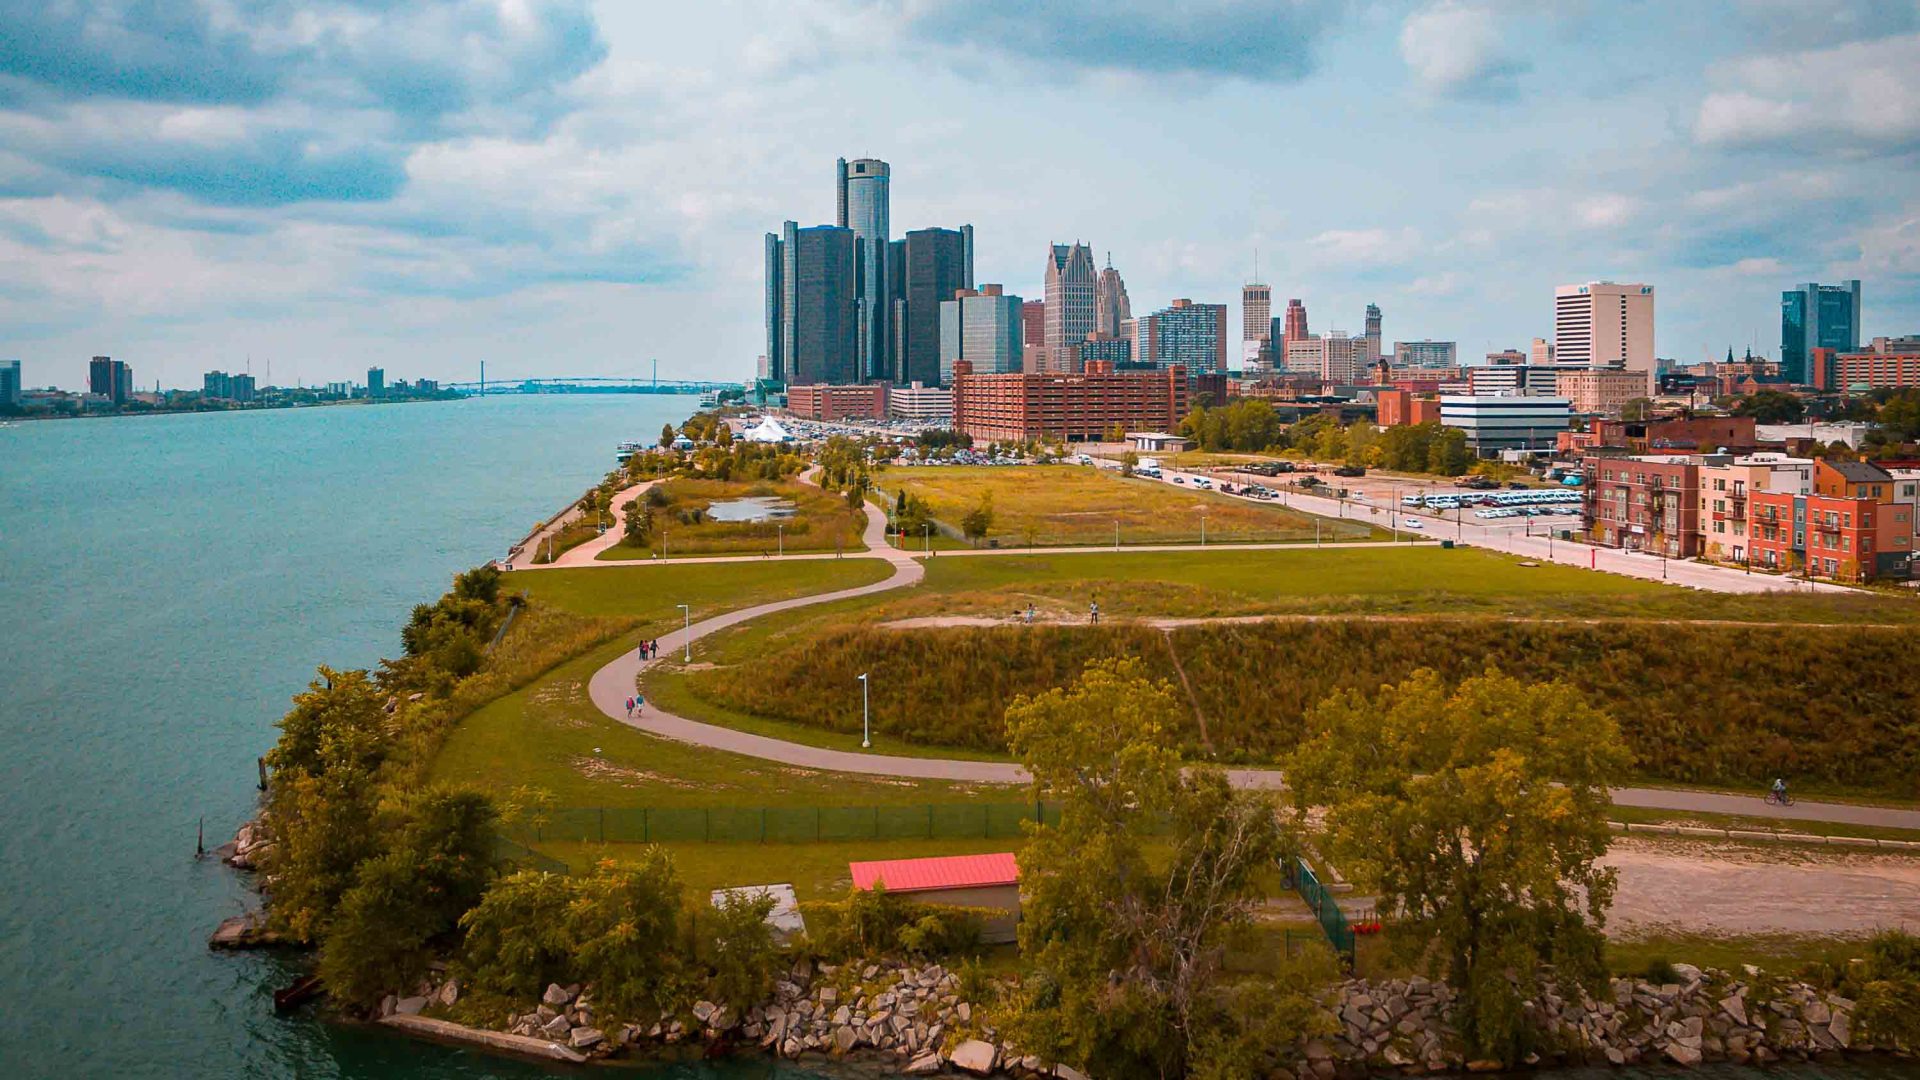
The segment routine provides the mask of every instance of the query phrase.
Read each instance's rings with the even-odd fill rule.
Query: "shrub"
[[[978,950],[987,920],[1004,914],[996,910],[922,903],[876,888],[872,890],[853,889],[844,901],[808,901],[800,905],[812,948],[823,958],[839,960],[886,955],[903,955],[926,959],[970,954]]]
[[[566,911],[578,892],[568,877],[539,871],[522,871],[499,879],[461,920],[465,935],[459,970],[478,988],[501,995],[522,998],[537,995],[547,984],[570,982],[572,942],[566,930]]]
[[[703,920],[707,930],[705,942],[712,972],[710,992],[714,999],[742,1011],[770,996],[781,959],[767,918],[775,904],[771,895],[749,897],[737,894],[727,894]]]

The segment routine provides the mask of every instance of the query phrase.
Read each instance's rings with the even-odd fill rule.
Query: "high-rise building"
[[[1242,342],[1267,342],[1270,332],[1272,300],[1272,291],[1269,285],[1257,282],[1250,282],[1242,286]]]
[[[856,240],[853,230],[837,226],[799,227],[796,222],[787,221],[779,238],[769,234],[766,244],[769,312],[768,377],[787,384],[851,384],[865,381],[866,373],[861,363]]]
[[[974,372],[982,374],[1016,373],[1022,371],[1022,337],[1021,320],[1024,306],[1019,296],[1005,294],[1001,285],[984,283],[978,290],[961,289],[955,297],[941,303],[938,371],[940,385],[951,385],[954,363],[964,360],[970,363]]]
[[[225,372],[216,370],[204,373],[202,396],[208,399],[228,400],[232,398],[232,377]]]
[[[1045,300],[1025,300],[1021,307],[1022,342],[1023,347],[1044,347],[1046,342],[1045,333]]]
[[[1376,363],[1383,358],[1382,317],[1381,310],[1377,304],[1370,303],[1365,307],[1364,324],[1364,336],[1367,352],[1367,363],[1372,364]]]
[[[1394,366],[1408,368],[1441,368],[1457,366],[1457,343],[1449,341],[1424,341],[1394,342]]]
[[[367,372],[366,385],[368,398],[375,398],[384,396],[386,389],[384,369],[379,367],[370,367]]]
[[[1636,283],[1590,282],[1585,284],[1558,286],[1555,291],[1555,359],[1557,364],[1623,368],[1643,374],[1649,396],[1655,392],[1657,375],[1654,351],[1654,287]]]
[[[1112,267],[1110,252],[1106,267],[1100,271],[1096,284],[1095,299],[1095,320],[1093,332],[1112,338],[1119,338],[1122,324],[1132,318],[1129,297],[1122,276]]]
[[[106,356],[91,357],[89,368],[89,393],[108,398],[115,406],[125,404],[133,394],[132,370],[129,365]]]
[[[1197,304],[1189,299],[1175,299],[1170,306],[1136,321],[1134,356],[1139,363],[1151,363],[1162,371],[1177,365],[1194,374],[1226,370],[1229,315],[1225,304]]]
[[[250,403],[256,400],[257,393],[256,380],[252,374],[238,373],[230,376],[230,395],[232,400],[242,403]]]
[[[1555,356],[1553,344],[1543,338],[1533,338],[1530,347],[1530,364],[1537,366],[1546,366],[1555,362]]]
[[[972,225],[958,229],[932,228],[909,231],[895,247],[900,255],[900,288],[894,306],[898,347],[891,379],[898,386],[919,382],[930,386],[943,382],[942,329],[943,308],[959,291],[973,288]]]
[[[1284,342],[1306,339],[1309,335],[1306,309],[1300,298],[1289,299],[1284,318]]]
[[[1045,273],[1045,360],[1047,370],[1064,370],[1068,360],[1067,346],[1083,341],[1095,328],[1097,277],[1089,249],[1084,243],[1051,245]]]
[[[893,298],[889,295],[890,213],[890,167],[886,162],[875,159],[837,160],[837,226],[851,230],[856,241],[857,306],[859,366],[862,377],[887,377],[890,334],[888,323]]]
[[[21,378],[21,364],[19,360],[0,360],[0,407],[16,407],[20,402],[22,385]]]
[[[1840,353],[1855,352],[1860,346],[1861,306],[1861,281],[1851,278],[1839,285],[1829,286],[1810,283],[1782,293],[1782,313],[1780,362],[1782,376],[1794,384],[1808,385],[1816,381],[1809,361],[1815,348],[1828,348]]]

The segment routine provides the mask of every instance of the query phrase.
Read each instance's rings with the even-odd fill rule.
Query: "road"
[[[626,715],[625,702],[648,663],[629,651],[595,672],[589,682],[589,698],[604,715],[649,734],[711,749],[817,770],[875,776],[997,784],[1024,784],[1030,777],[1015,763],[890,756],[809,746],[675,716],[648,704],[636,718]],[[1792,807],[1767,806],[1759,797],[1626,786],[1612,791],[1615,804],[1684,812],[1700,812],[1920,830],[1920,810],[1800,801]],[[864,586],[768,603],[708,618],[656,638],[663,656],[670,657],[712,633],[774,613],[907,587],[920,583],[925,571],[919,557],[887,546],[884,514],[869,504],[864,538],[869,550],[858,557],[884,559],[894,568],[889,578]],[[1283,788],[1281,773],[1268,769],[1232,769],[1228,777],[1237,787],[1272,790]]]

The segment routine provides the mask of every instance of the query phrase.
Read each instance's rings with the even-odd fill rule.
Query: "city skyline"
[[[327,382],[386,363],[445,380],[554,374],[639,374],[658,356],[662,378],[748,378],[762,349],[762,235],[783,220],[835,221],[821,172],[836,156],[890,162],[892,229],[972,222],[980,230],[975,277],[1038,298],[1040,244],[1084,235],[1123,270],[1137,310],[1159,310],[1177,297],[1233,305],[1255,247],[1275,297],[1303,297],[1325,327],[1356,333],[1366,303],[1386,308],[1389,338],[1455,340],[1469,358],[1552,334],[1553,287],[1592,280],[1643,281],[1661,290],[1657,353],[1690,363],[1747,348],[1777,354],[1780,294],[1807,282],[1865,281],[1861,341],[1920,328],[1920,198],[1910,180],[1920,121],[1854,91],[1870,85],[1920,89],[1906,55],[1920,44],[1915,6],[1842,2],[1811,12],[1759,0],[1607,16],[1595,8],[1539,13],[1491,3],[1197,5],[1174,15],[1134,4],[1095,20],[1084,5],[1052,5],[1018,36],[1010,12],[933,3],[898,9],[819,2],[777,8],[731,3],[660,18],[609,3],[427,4],[365,17],[327,3],[306,9],[314,37],[287,36],[273,15],[231,32],[197,5],[174,6],[165,25],[113,8],[14,12],[23,32],[0,48],[0,266],[0,358],[21,359],[28,384],[82,385],[91,355],[125,357],[145,384],[196,385],[203,371],[272,363],[279,381]],[[1286,170],[1284,145],[1315,145],[1324,169]],[[1069,164],[1051,174],[1016,167],[1040,147]],[[1248,128],[1273,131],[1276,149],[1247,145]],[[1422,160],[1418,186],[1396,164],[1402,154]],[[1577,103],[1584,120],[1575,142],[1562,118]],[[485,63],[450,42],[485,42]]]

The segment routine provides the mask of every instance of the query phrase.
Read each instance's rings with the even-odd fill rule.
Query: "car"
[[[1334,475],[1342,477],[1360,477],[1365,475],[1365,469],[1357,466],[1342,466],[1333,470]]]
[[[1412,530],[1418,530],[1424,527],[1421,521],[1415,519],[1403,517],[1400,522],[1401,527]]]
[[[1174,483],[1184,485],[1186,482],[1185,478],[1180,476],[1175,476],[1172,481]]]

